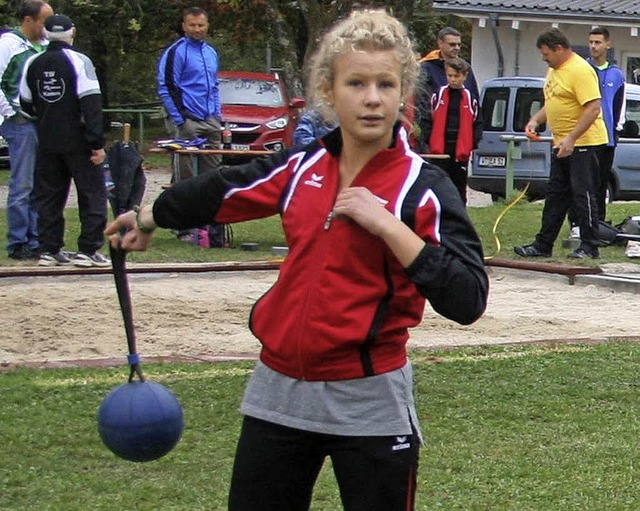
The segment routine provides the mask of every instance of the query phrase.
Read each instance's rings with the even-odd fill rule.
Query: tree
[[[337,18],[347,15],[354,5],[389,9],[409,26],[421,52],[431,49],[438,29],[446,23],[446,18],[434,17],[431,11],[431,0],[394,0],[385,2],[374,0],[345,1],[333,0],[194,0],[50,0],[55,11],[66,14],[72,18],[77,28],[76,47],[90,56],[96,67],[107,105],[133,104],[157,101],[155,86],[156,62],[163,48],[177,37],[181,20],[181,11],[188,6],[198,6],[209,12],[212,29],[210,40],[219,53],[222,69],[266,71],[267,49],[272,52],[271,67],[281,70],[293,93],[300,96],[303,91],[303,69],[323,30]],[[4,20],[15,19],[15,13],[21,0],[0,0],[0,14]]]
[[[300,92],[299,88],[303,82],[303,70],[309,55],[315,48],[322,31],[335,20],[348,14],[354,6],[374,8],[386,8],[407,24],[419,43],[419,47],[428,48],[435,40],[436,26],[440,18],[433,16],[431,9],[431,0],[395,0],[391,2],[375,0],[341,1],[331,0],[220,0],[214,4],[219,8],[223,4],[225,14],[231,22],[230,36],[232,41],[239,41],[255,35],[256,27],[261,27],[263,34],[279,54],[279,67],[283,68],[285,76],[296,92]],[[445,24],[442,21],[438,29]]]

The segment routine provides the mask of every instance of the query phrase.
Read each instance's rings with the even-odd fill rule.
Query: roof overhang
[[[550,8],[531,8],[515,6],[495,5],[482,5],[453,2],[436,1],[432,5],[433,10],[438,12],[457,15],[466,18],[477,19],[486,18],[484,19],[494,18],[506,20],[513,20],[537,22],[551,22],[560,24],[567,23],[590,25],[604,24],[608,27],[616,26],[621,27],[640,27],[640,15],[606,12],[590,12],[578,10],[571,11],[566,9]]]

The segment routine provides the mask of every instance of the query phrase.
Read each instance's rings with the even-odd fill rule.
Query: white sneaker
[[[625,255],[630,258],[640,258],[640,242],[638,241],[628,241],[625,251]]]
[[[111,266],[111,260],[107,258],[98,252],[91,254],[87,254],[82,252],[78,252],[75,256],[72,262],[75,266],[88,268],[89,267],[107,267]]]
[[[41,266],[48,267],[62,265],[68,265],[72,264],[72,260],[68,257],[66,253],[61,251],[55,254],[47,252],[41,254],[38,261],[38,265]]]
[[[580,230],[579,226],[572,226],[570,232],[570,238],[576,239],[580,239]]]

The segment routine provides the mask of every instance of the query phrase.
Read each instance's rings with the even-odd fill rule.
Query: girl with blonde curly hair
[[[325,33],[311,67],[312,92],[316,105],[335,117],[340,126],[320,139],[241,166],[222,168],[179,183],[162,193],[154,204],[120,216],[106,229],[112,243],[128,250],[146,250],[156,227],[180,229],[212,223],[236,222],[279,214],[289,251],[274,285],[255,305],[250,316],[250,329],[262,345],[260,359],[250,377],[240,410],[244,416],[234,464],[228,507],[229,511],[308,511],[315,481],[326,458],[330,457],[345,511],[408,511],[413,510],[421,435],[413,397],[412,368],[406,354],[410,328],[421,322],[427,299],[435,312],[465,325],[474,322],[485,310],[488,288],[481,245],[455,187],[441,170],[428,164],[412,151],[400,120],[403,103],[411,94],[419,67],[404,25],[383,11],[357,11]],[[129,228],[123,238],[116,233]]]

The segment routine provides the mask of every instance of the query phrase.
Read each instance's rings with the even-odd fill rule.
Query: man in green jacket
[[[44,37],[44,20],[53,14],[51,6],[43,0],[24,0],[20,5],[17,15],[21,22],[18,27],[0,36],[0,134],[8,142],[11,166],[11,173],[7,203],[7,215],[8,235],[7,251],[9,257],[17,260],[38,259],[37,215],[34,202],[33,187],[37,148],[37,135],[34,123],[21,111],[18,90],[24,64],[28,57],[44,50],[47,41]]]

